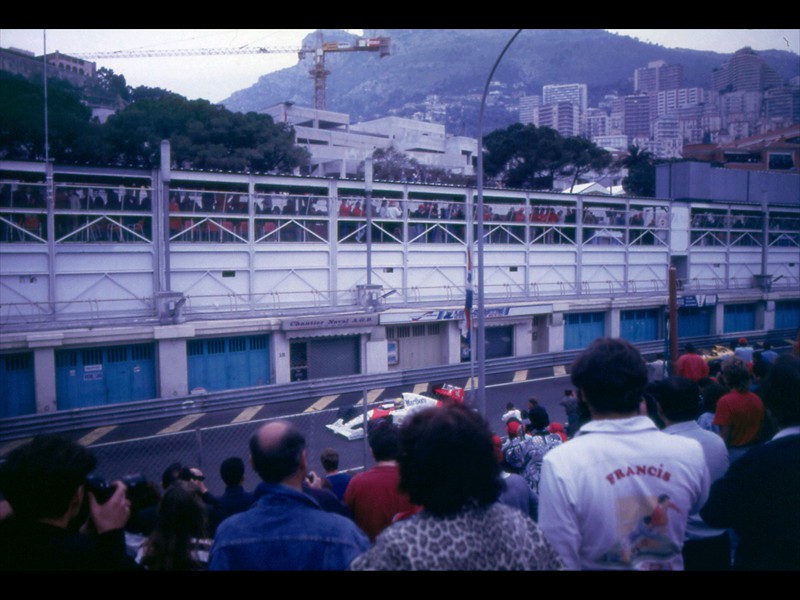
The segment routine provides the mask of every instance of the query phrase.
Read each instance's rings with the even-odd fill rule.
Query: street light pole
[[[509,47],[523,29],[518,29],[507,43],[498,57],[486,81],[479,112],[477,138],[478,136],[477,194],[477,270],[478,274],[477,291],[477,333],[476,338],[478,370],[477,400],[479,413],[486,416],[485,380],[485,349],[484,280],[484,264],[483,249],[484,243],[483,220],[483,125],[484,111],[490,83],[500,61]]]

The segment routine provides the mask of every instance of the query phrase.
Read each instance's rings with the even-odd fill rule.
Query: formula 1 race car
[[[433,393],[437,398],[409,392],[404,392],[401,397],[393,402],[380,404],[366,411],[366,432],[378,423],[388,421],[396,425],[402,424],[403,420],[412,414],[426,408],[452,404],[464,404],[464,389],[450,384],[443,384],[432,388]],[[364,426],[365,422],[363,409],[355,406],[341,409],[336,421],[325,426],[332,432],[349,440],[363,439],[366,435]]]
[[[703,350],[699,353],[705,361],[709,364],[713,362],[721,361],[730,356],[734,356],[734,351],[727,347],[722,345],[716,345],[708,350]]]

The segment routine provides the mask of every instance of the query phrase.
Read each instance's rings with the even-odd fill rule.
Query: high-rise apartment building
[[[623,107],[623,114],[624,118],[623,133],[630,138],[650,137],[650,104],[648,95],[642,94],[624,96]]]
[[[535,109],[535,118],[534,122],[537,127],[548,127],[556,130],[563,137],[572,137],[578,135],[580,123],[578,106],[570,102],[561,102],[554,104],[545,104]]]
[[[543,86],[542,101],[542,105],[554,104],[564,102],[568,102],[577,105],[580,115],[586,112],[588,105],[588,93],[586,84],[577,83],[575,84],[551,84]]]
[[[773,122],[784,122],[787,126],[791,124],[800,122],[800,86],[795,86],[789,87],[783,87],[771,88],[764,93],[764,117]]]
[[[581,134],[586,138],[592,140],[598,137],[607,135],[609,130],[609,116],[604,110],[597,108],[589,108],[582,119]]]
[[[718,68],[712,71],[712,86],[714,90],[724,94],[730,92],[763,92],[773,87],[778,87],[784,84],[779,74],[775,71],[759,56],[748,46],[737,51],[731,59]]]
[[[663,158],[679,158],[683,143],[681,132],[680,122],[677,116],[667,115],[656,119],[653,124],[653,152],[656,157]]]
[[[524,96],[519,99],[519,121],[523,124],[530,124],[534,123],[535,114],[535,109],[542,105],[542,99],[540,95],[531,95],[527,96]]]
[[[694,87],[692,88],[680,88],[669,90],[660,91],[657,93],[656,110],[655,116],[660,116],[676,112],[680,108],[701,104],[708,103],[711,99],[709,92],[702,88]]]
[[[634,71],[634,91],[640,93],[656,93],[660,91],[675,89],[683,87],[683,65],[669,65],[663,61],[654,61],[649,63],[647,67],[639,68]]]

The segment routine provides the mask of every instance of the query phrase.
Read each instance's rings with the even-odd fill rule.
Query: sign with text
[[[717,295],[687,295],[679,298],[678,301],[679,307],[684,308],[697,308],[716,305],[717,301]]]
[[[353,327],[374,326],[378,325],[378,314],[359,314],[357,315],[340,315],[309,317],[301,317],[283,320],[281,326],[284,331],[292,330],[313,329],[336,328]]]

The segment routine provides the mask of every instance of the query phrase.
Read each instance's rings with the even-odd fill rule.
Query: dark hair
[[[666,418],[671,421],[676,422],[693,421],[699,416],[701,403],[699,386],[690,380],[680,376],[674,376],[651,383],[646,386],[646,392],[652,395]]]
[[[258,431],[250,438],[250,448],[254,469],[266,483],[279,483],[294,473],[298,468],[300,464],[302,453],[306,446],[304,437],[294,426],[286,422],[286,429],[280,439],[274,444],[267,448],[261,447]]]
[[[324,448],[320,456],[320,461],[325,471],[329,472],[337,470],[339,465],[339,452],[332,448]]]
[[[784,428],[793,425],[800,425],[800,398],[797,393],[800,388],[800,358],[793,355],[786,354],[780,356],[772,366],[760,389],[760,394],[766,406],[780,427]]]
[[[714,413],[719,399],[729,391],[724,385],[710,380],[707,384],[701,387],[702,409],[706,412]]]
[[[200,490],[194,483],[181,480],[171,485],[162,498],[159,508],[157,522],[155,528],[144,544],[142,564],[151,570],[177,571],[201,569],[205,566],[192,555],[198,541],[208,536],[208,520],[205,506],[202,501]]]
[[[647,382],[647,367],[638,349],[626,340],[619,338],[599,338],[594,341],[577,357],[572,366],[571,379],[574,386],[582,390],[585,401],[597,412],[618,412],[627,413],[637,410],[642,398],[642,391]]]
[[[180,474],[183,468],[182,464],[179,462],[174,462],[167,467],[162,474],[162,489],[166,490],[172,483],[180,478]]]
[[[771,367],[771,363],[764,360],[761,352],[758,352],[753,355],[752,376],[760,380],[767,376],[769,371]]]
[[[695,353],[696,349],[694,345],[691,343],[686,343],[684,349],[686,353]]]
[[[546,428],[550,423],[549,415],[544,407],[540,406],[535,406],[529,413],[529,417],[531,428],[535,430],[541,430]]]
[[[721,371],[724,382],[729,388],[741,391],[747,390],[751,378],[748,368],[742,360],[737,358],[729,358],[723,363]]]
[[[240,485],[244,476],[245,467],[244,462],[240,457],[229,457],[222,462],[220,468],[220,474],[223,481],[227,487]]]
[[[35,519],[61,517],[66,513],[75,494],[80,486],[86,482],[87,476],[96,468],[96,458],[90,450],[64,437],[46,435],[35,437],[32,441],[13,450],[0,468],[0,489],[11,506],[15,515]]]
[[[377,461],[397,460],[400,451],[399,444],[399,428],[389,421],[384,421],[378,423],[371,428],[368,435],[368,442],[374,458]]]
[[[400,432],[401,454],[399,458],[400,474],[400,489],[408,493],[411,502],[423,506],[434,515],[443,516],[454,514],[466,505],[473,502],[480,506],[486,506],[496,501],[499,496],[502,484],[492,434],[487,423],[477,412],[461,405],[427,408],[414,414],[404,422]]]

